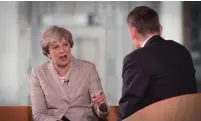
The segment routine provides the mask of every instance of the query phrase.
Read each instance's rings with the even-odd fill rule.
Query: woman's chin
[[[63,68],[67,66],[68,65],[67,62],[62,62],[64,63],[59,63],[58,65],[59,67],[63,67]]]

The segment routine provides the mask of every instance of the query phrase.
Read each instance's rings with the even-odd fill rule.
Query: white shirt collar
[[[144,47],[147,42],[152,36],[149,37],[145,40],[141,46],[142,47]]]
[[[61,81],[63,85],[65,81],[69,80],[68,77],[69,76],[68,73],[69,75],[68,71],[65,77],[62,77],[58,76],[58,77]]]
[[[58,77],[61,81],[63,85],[66,79],[66,77]]]

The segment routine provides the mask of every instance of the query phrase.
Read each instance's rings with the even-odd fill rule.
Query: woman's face
[[[65,67],[69,64],[71,57],[71,48],[69,42],[67,41],[63,38],[61,41],[57,41],[49,46],[49,53],[48,55],[54,64],[59,67]]]

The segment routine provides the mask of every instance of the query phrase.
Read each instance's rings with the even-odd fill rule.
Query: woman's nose
[[[62,53],[64,52],[64,48],[62,47],[60,47],[59,52]]]

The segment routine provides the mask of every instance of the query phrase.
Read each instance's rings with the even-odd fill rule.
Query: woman
[[[33,67],[31,74],[31,98],[33,118],[36,121],[64,121],[67,119],[71,121],[96,121],[100,118],[106,118],[109,112],[109,110],[102,88],[99,76],[93,63],[77,59],[71,55],[71,49],[73,46],[72,34],[64,28],[55,26],[52,26],[45,32],[41,41],[41,47],[44,55],[48,57],[50,61],[40,65]]]

